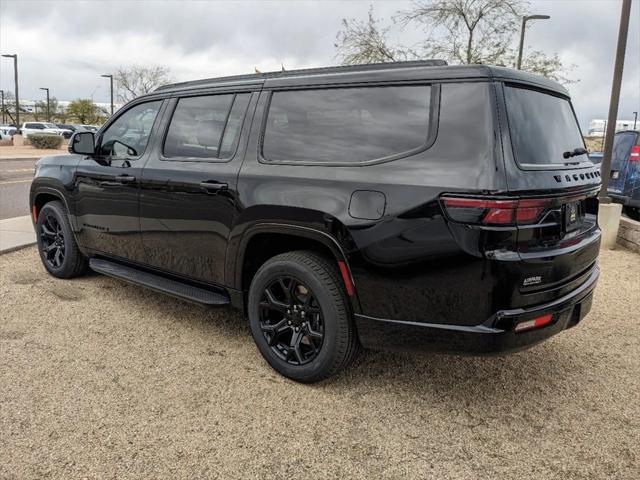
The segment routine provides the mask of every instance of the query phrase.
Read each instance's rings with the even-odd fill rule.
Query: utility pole
[[[633,130],[636,130],[637,119],[638,117],[638,112],[633,112],[634,114],[634,123]]]
[[[13,58],[14,62],[14,69],[15,91],[15,97],[16,119],[16,123],[18,128],[20,128],[20,114],[19,101],[18,78],[18,71],[17,60],[18,58],[17,54],[3,54],[2,57]]]
[[[610,203],[611,199],[608,196],[608,188],[610,177],[611,159],[617,119],[620,93],[622,80],[630,16],[631,4],[631,0],[623,0],[622,4],[620,22],[615,62],[612,89],[606,130],[605,145],[601,169],[602,186],[599,195],[599,199],[601,203]]]
[[[522,19],[522,23],[520,40],[519,47],[519,52],[517,60],[517,69],[521,70],[522,57],[523,53],[524,39],[526,26],[526,22],[530,20],[543,20],[550,19],[550,15],[531,15],[529,16],[524,16]]]
[[[4,124],[6,121],[5,109],[4,100],[4,90],[0,90],[1,100],[2,118],[2,123]]]
[[[111,116],[113,116],[114,110],[114,100],[113,79],[113,75],[111,74],[103,74],[105,75],[101,75],[101,77],[108,78],[110,79],[110,106]]]
[[[46,91],[46,110],[47,122],[50,122],[50,107],[49,92],[49,88],[45,88],[41,87],[40,90],[42,90]]]

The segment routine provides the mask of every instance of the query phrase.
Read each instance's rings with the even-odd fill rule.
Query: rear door
[[[503,138],[508,187],[510,195],[518,197],[532,206],[530,220],[518,225],[517,250],[522,261],[519,283],[520,300],[523,305],[539,303],[557,298],[584,281],[595,264],[599,249],[600,232],[597,223],[598,202],[596,196],[600,186],[599,167],[589,160],[575,114],[569,98],[559,92],[506,83],[504,87],[504,125],[508,125],[508,133]]]
[[[256,106],[251,91],[213,93],[173,99],[166,116],[164,140],[159,142],[143,172],[140,205],[142,239],[146,254],[146,263],[162,271],[209,283],[224,284],[224,262],[229,234],[238,208],[237,177],[244,154],[244,140],[248,114]]]

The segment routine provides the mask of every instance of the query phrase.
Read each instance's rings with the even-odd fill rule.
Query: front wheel
[[[58,201],[53,201],[44,205],[39,212],[36,227],[37,243],[40,256],[45,269],[52,275],[59,278],[72,278],[84,274],[88,268],[88,262],[77,246],[68,217],[68,213],[64,205]]]
[[[315,252],[298,251],[278,255],[267,261],[257,272],[251,284],[248,302],[248,312],[252,335],[262,355],[273,368],[284,376],[303,383],[316,382],[335,374],[350,364],[358,354],[359,344],[353,323],[349,305],[339,273],[331,261]]]

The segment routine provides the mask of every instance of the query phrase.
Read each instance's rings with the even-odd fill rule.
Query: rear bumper
[[[445,325],[382,319],[361,315],[355,315],[356,324],[361,343],[367,348],[401,350],[424,350],[463,354],[494,354],[525,349],[579,323],[591,309],[593,292],[599,276],[599,269],[596,264],[586,281],[577,288],[566,295],[551,302],[527,308],[499,311],[483,324],[474,326]],[[520,332],[515,331],[516,324],[550,313],[554,315],[551,323],[539,329]]]

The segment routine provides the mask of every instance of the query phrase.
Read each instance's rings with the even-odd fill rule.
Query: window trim
[[[249,90],[233,91],[228,91],[210,92],[186,92],[186,95],[179,93],[171,97],[173,104],[170,108],[170,112],[167,112],[168,117],[159,147],[159,153],[158,158],[160,161],[173,162],[214,163],[227,163],[232,161],[235,157],[239,146],[244,124],[254,91]],[[240,123],[239,137],[229,157],[220,158],[202,157],[193,157],[185,156],[167,157],[164,153],[164,148],[166,140],[172,120],[180,100],[184,98],[191,98],[208,96],[231,95],[233,96],[231,103],[226,115],[225,122],[219,144],[220,149],[227,127],[230,114],[235,104],[238,95],[247,94],[249,95],[246,107],[242,115],[242,119]]]
[[[145,148],[144,152],[137,156],[119,157],[110,157],[96,153],[95,158],[118,160],[138,161],[149,151],[149,146],[154,136],[154,132],[162,115],[162,110],[164,102],[166,99],[162,97],[156,97],[154,98],[146,98],[142,101],[137,101],[133,102],[125,109],[124,107],[111,117],[108,122],[103,125],[98,131],[94,133],[95,141],[94,143],[97,153],[102,145],[104,134],[114,123],[129,111],[138,106],[149,103],[159,102],[159,107],[149,134],[149,139]]]
[[[296,86],[289,88],[279,88],[264,91],[269,95],[262,115],[259,138],[258,153],[258,161],[263,164],[270,165],[288,165],[311,166],[341,167],[366,166],[390,162],[415,155],[425,151],[432,147],[437,137],[440,106],[440,83],[422,82],[397,82],[371,83],[362,83],[331,85],[312,87],[314,86]],[[363,161],[351,162],[294,161],[290,160],[271,160],[264,156],[264,142],[269,111],[274,93],[292,91],[311,91],[356,88],[377,88],[395,86],[423,86],[430,87],[430,97],[427,135],[423,144],[413,149],[395,154]]]

